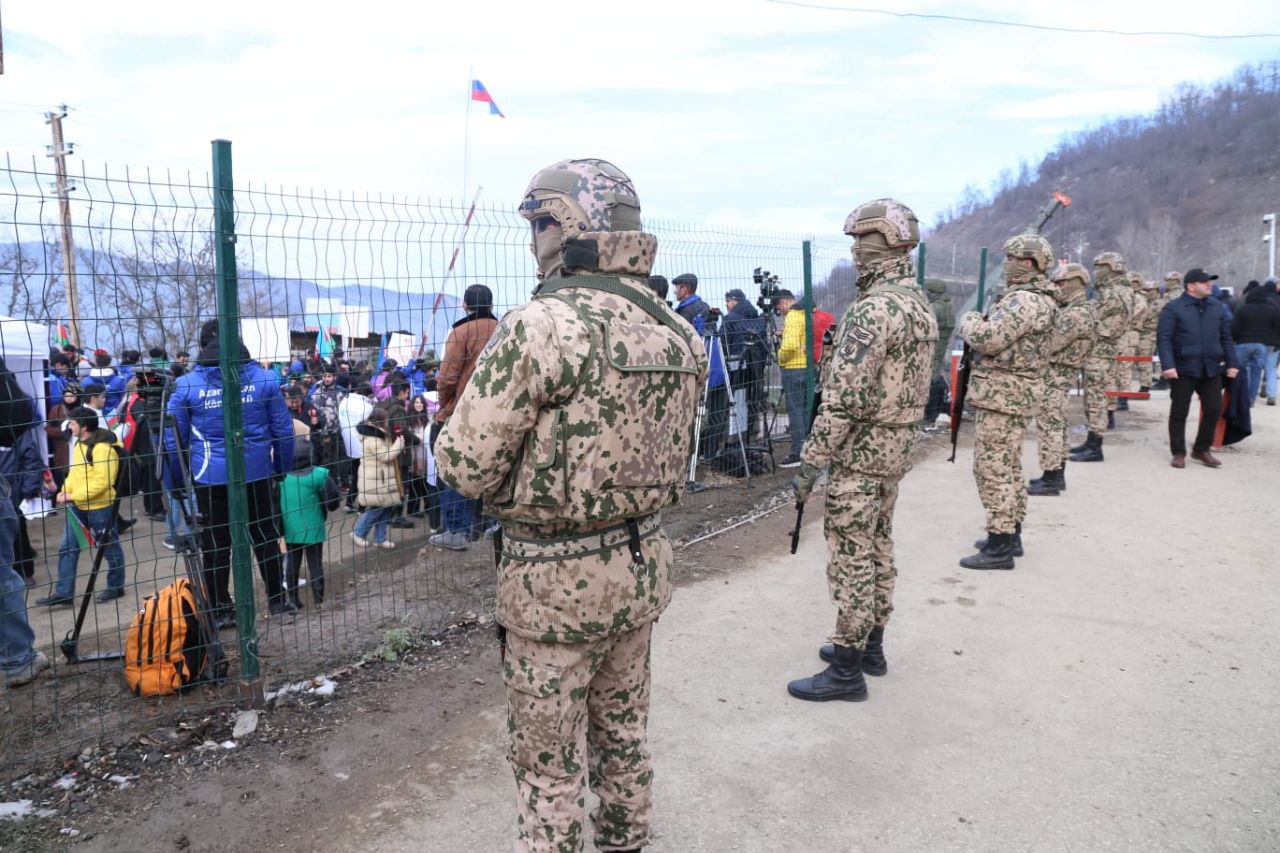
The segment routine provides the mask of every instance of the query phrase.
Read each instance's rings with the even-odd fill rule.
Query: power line
[[[900,18],[912,18],[977,24],[1073,34],[1108,35],[1131,37],[1176,37],[1209,40],[1231,40],[1280,38],[1280,32],[1243,33],[1233,34],[1214,34],[1183,31],[1130,31],[1101,28],[1078,28],[1026,23],[994,19],[914,12],[901,12],[876,8],[825,5],[794,0],[764,0],[769,3],[819,10],[886,16]]]

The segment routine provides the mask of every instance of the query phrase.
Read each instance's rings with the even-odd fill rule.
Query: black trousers
[[[298,583],[304,556],[306,561],[309,583],[315,604],[322,603],[324,595],[323,542],[309,544],[289,544],[287,554],[287,571],[285,579],[285,587],[293,599],[297,600],[299,587]]]
[[[1171,404],[1168,426],[1171,452],[1175,455],[1186,454],[1185,427],[1193,393],[1199,397],[1203,412],[1192,450],[1198,452],[1210,450],[1215,430],[1222,412],[1222,374],[1211,377],[1180,377],[1169,380]]]
[[[723,445],[728,425],[730,403],[726,385],[707,389],[706,413],[700,450],[702,457],[713,458],[718,455]]]
[[[204,580],[214,610],[230,607],[231,533],[228,518],[227,485],[202,486],[197,484],[195,491],[197,507],[201,517],[200,532]],[[249,538],[270,603],[282,603],[282,560],[278,514],[274,498],[274,479],[267,478],[247,484]]]
[[[30,540],[26,517],[20,508],[15,507],[18,521],[18,532],[14,544],[14,568],[23,578],[29,579],[35,575],[35,558],[37,554]]]

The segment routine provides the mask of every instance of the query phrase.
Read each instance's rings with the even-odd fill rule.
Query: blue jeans
[[[1264,370],[1266,397],[1270,400],[1276,399],[1277,383],[1277,361],[1280,356],[1280,348],[1274,347],[1267,347],[1267,350],[1264,363]]]
[[[357,521],[354,530],[354,535],[363,539],[369,538],[370,528],[373,532],[372,541],[379,543],[387,540],[388,530],[388,525],[399,505],[386,507],[374,507],[365,510]]]
[[[5,674],[14,675],[29,666],[35,655],[34,634],[29,624],[25,598],[27,590],[25,580],[13,569],[14,553],[14,542],[18,527],[17,515],[10,498],[7,483],[0,482],[0,668]]]
[[[65,510],[66,518],[63,537],[59,548],[58,575],[55,590],[56,597],[69,598],[75,596],[75,582],[79,555],[81,548],[74,532],[75,518],[88,525],[100,547],[105,543],[105,555],[108,565],[107,583],[106,590],[111,591],[123,590],[125,582],[125,567],[123,551],[119,543],[114,525],[109,531],[107,526],[111,520],[112,511],[110,507],[91,510],[81,510],[68,505]]]
[[[1236,343],[1236,349],[1241,368],[1246,374],[1250,406],[1258,398],[1263,376],[1268,347],[1262,343]]]
[[[167,515],[167,524],[170,535],[175,543],[192,532],[186,523],[183,513],[176,495],[172,492],[168,492],[169,499]],[[188,515],[194,518],[197,514],[195,502],[193,496],[189,494],[184,498]]]
[[[806,391],[806,378],[807,370],[803,368],[781,369],[783,391],[787,408],[791,441],[791,449],[788,455],[799,459],[803,444],[807,436],[809,408]]]
[[[440,490],[440,504],[445,527],[448,532],[461,532],[470,534],[478,522],[479,512],[479,501],[472,499],[466,498],[451,488],[445,487]]]

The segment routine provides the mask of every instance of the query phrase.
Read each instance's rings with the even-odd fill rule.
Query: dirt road
[[[655,633],[652,739],[656,762],[655,851],[1036,850],[1099,849],[1270,850],[1280,848],[1280,606],[1273,516],[1280,503],[1280,409],[1258,408],[1256,433],[1217,470],[1169,468],[1163,428],[1164,400],[1151,400],[1106,440],[1106,464],[1068,466],[1065,496],[1034,499],[1025,534],[1027,553],[1013,572],[969,572],[956,565],[984,526],[965,452],[954,466],[935,451],[903,483],[897,517],[899,580],[896,612],[885,641],[891,672],[870,682],[870,702],[811,705],[788,698],[785,681],[820,669],[816,651],[834,617],[826,596],[819,519],[807,525],[798,555],[787,556],[783,513],[721,538],[699,557],[709,567],[744,566],[683,587]],[[491,644],[447,671],[393,687],[323,739],[279,762],[217,775],[170,798],[224,826],[255,820],[260,846],[299,850],[458,851],[510,849],[515,791],[505,761],[504,706]],[[166,843],[164,824],[122,820],[101,827],[87,847],[134,850],[138,841]],[[223,849],[208,837],[190,835],[180,847]],[[157,801],[149,820],[163,822],[169,806]],[[435,708],[446,697],[453,710],[443,718]],[[1027,471],[1034,468],[1034,443],[1027,443]]]

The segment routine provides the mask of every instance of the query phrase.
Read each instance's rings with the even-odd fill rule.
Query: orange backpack
[[[179,577],[171,584],[144,599],[142,608],[133,618],[127,634],[124,652],[125,661],[124,674],[128,687],[136,696],[168,695],[201,680],[208,665],[207,648],[201,637],[195,596],[191,580]]]

